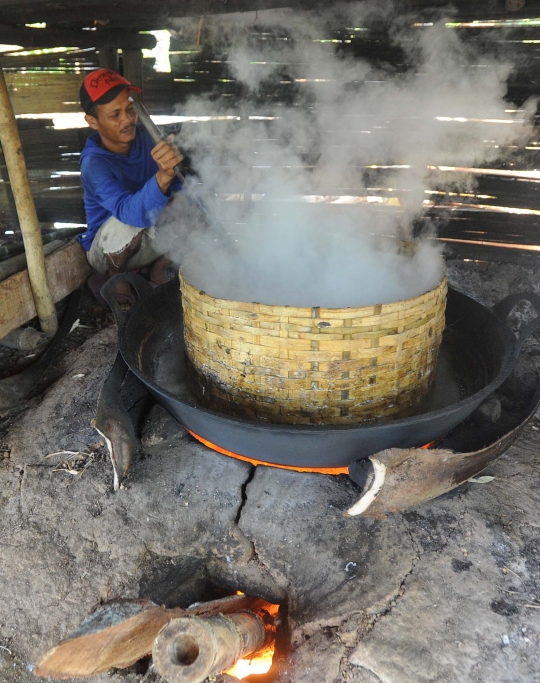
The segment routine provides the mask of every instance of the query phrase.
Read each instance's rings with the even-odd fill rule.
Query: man
[[[86,121],[96,132],[89,137],[81,155],[81,174],[88,229],[80,238],[91,267],[108,278],[120,272],[143,267],[149,267],[150,280],[160,285],[167,280],[166,267],[169,261],[154,250],[153,243],[155,222],[161,210],[165,207],[174,191],[181,189],[181,185],[173,169],[184,158],[170,142],[162,141],[155,145],[145,128],[136,125],[137,119],[130,93],[142,91],[111,69],[100,69],[87,75],[80,88],[80,99]],[[112,294],[123,307],[129,305],[130,291],[127,283],[121,283]]]

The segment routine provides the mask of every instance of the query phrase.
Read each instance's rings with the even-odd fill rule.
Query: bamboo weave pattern
[[[235,415],[277,423],[304,424],[350,424],[406,414],[425,396],[432,382],[444,325],[447,288],[446,276],[432,291],[410,299],[387,304],[356,308],[331,309],[265,305],[214,298],[194,288],[180,275],[184,315],[184,332],[186,349],[193,373],[193,390],[208,406]]]

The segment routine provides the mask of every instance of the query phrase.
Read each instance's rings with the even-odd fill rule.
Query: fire
[[[232,668],[224,672],[241,680],[252,674],[263,674],[268,672],[272,664],[274,652],[274,647],[273,645],[263,650],[257,652],[252,659],[239,659]]]
[[[282,465],[253,459],[227,450],[207,440],[188,429],[187,431],[196,439],[212,450],[220,453],[255,465],[263,465],[280,469],[284,469],[302,472],[310,472],[333,475],[348,474],[348,467],[332,468],[307,468]]]
[[[268,672],[272,664],[275,647],[275,641],[272,642],[248,658],[239,659],[232,668],[224,672],[241,680],[252,674],[264,674]],[[265,610],[272,619],[276,619],[280,608],[280,604],[267,603]],[[237,590],[235,595],[245,595],[242,591]]]
[[[283,465],[257,460],[231,452],[207,440],[188,429],[187,431],[196,439],[209,448],[215,451],[233,458],[248,462],[255,466],[260,465],[301,472],[308,472],[332,475],[348,474],[348,467],[330,468],[306,468]],[[419,448],[429,449],[434,445],[435,441],[431,442]],[[237,594],[242,594],[238,590]]]

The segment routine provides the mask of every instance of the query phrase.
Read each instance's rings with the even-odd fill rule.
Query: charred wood
[[[262,599],[237,595],[205,603],[198,603],[187,609],[167,609],[147,600],[134,600],[116,601],[100,605],[82,623],[78,629],[40,658],[34,669],[35,675],[53,677],[57,679],[92,676],[107,671],[110,667],[127,668],[150,653],[155,639],[162,628],[172,620],[183,617],[208,617],[216,615],[227,615],[246,610],[258,614],[264,614],[267,608],[274,607]]]

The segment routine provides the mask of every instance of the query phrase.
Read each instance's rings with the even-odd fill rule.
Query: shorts
[[[155,234],[155,228],[136,228],[126,224],[111,216],[98,230],[87,253],[87,259],[94,270],[104,274],[108,271],[109,267],[105,254],[113,255],[120,253],[127,247],[137,234],[144,232],[139,251],[127,263],[126,270],[132,270],[148,266],[162,255],[156,251],[153,245]]]

